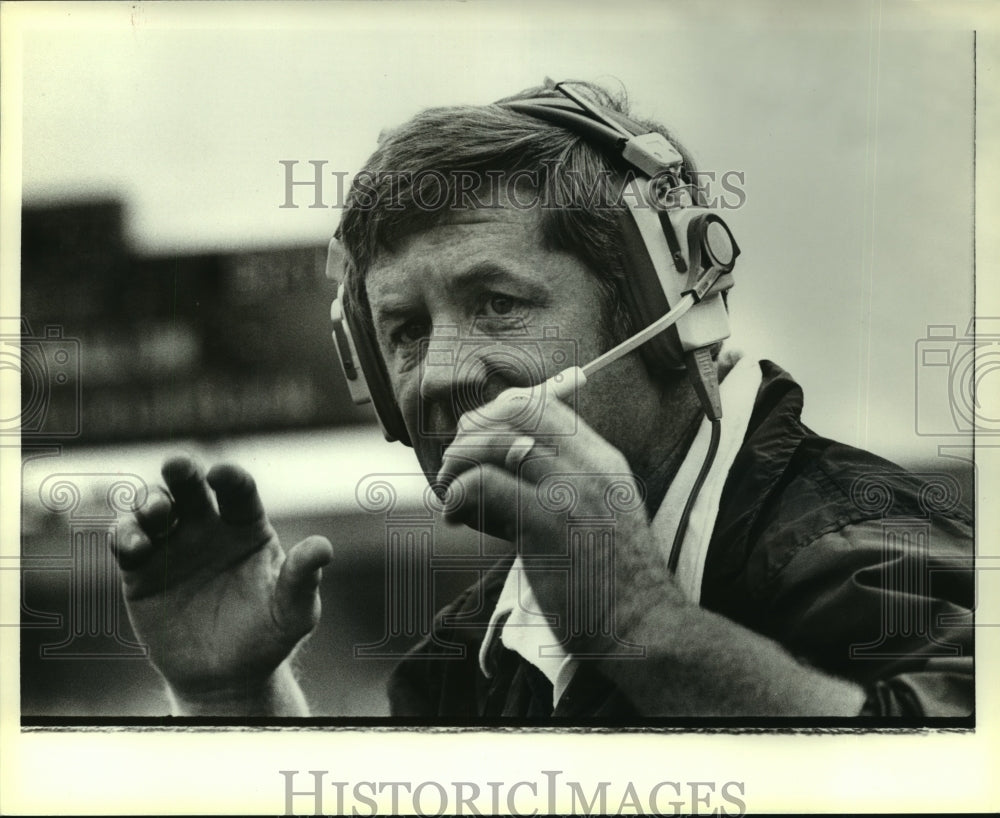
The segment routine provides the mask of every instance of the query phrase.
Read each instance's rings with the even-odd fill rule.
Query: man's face
[[[603,352],[601,332],[603,310],[600,291],[592,273],[571,254],[546,250],[542,245],[535,211],[504,207],[457,212],[447,222],[409,237],[395,253],[379,255],[368,274],[366,285],[379,344],[391,382],[421,465],[429,475],[439,471],[443,451],[454,435],[460,415],[491,400],[509,386],[531,386],[569,366],[586,364]],[[612,443],[616,403],[596,384],[581,391],[577,401],[580,414]]]

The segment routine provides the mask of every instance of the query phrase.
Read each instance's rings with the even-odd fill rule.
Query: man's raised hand
[[[314,629],[320,617],[319,583],[322,567],[331,560],[332,548],[326,538],[310,537],[285,552],[267,518],[252,476],[240,467],[218,464],[206,475],[194,460],[184,456],[168,459],[161,470],[167,489],[155,488],[129,524],[123,526],[115,552],[122,573],[125,602],[137,637],[149,647],[151,660],[167,681],[180,711],[205,714],[302,714],[306,706],[285,661],[299,641]]]

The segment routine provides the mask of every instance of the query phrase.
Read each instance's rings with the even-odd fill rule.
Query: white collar
[[[692,508],[680,553],[675,581],[689,600],[698,603],[708,547],[717,516],[722,492],[733,462],[744,440],[761,381],[761,372],[758,359],[741,358],[719,386],[724,411],[719,448],[715,460]],[[553,705],[559,701],[579,661],[560,648],[557,638],[548,625],[527,579],[522,561],[519,555],[512,563],[488,626],[479,653],[480,668],[487,677],[492,675],[487,656],[501,621],[506,617],[500,632],[501,642],[541,670],[553,685]],[[675,536],[681,512],[704,460],[711,434],[711,423],[706,419],[702,423],[651,524],[653,535],[666,561]]]

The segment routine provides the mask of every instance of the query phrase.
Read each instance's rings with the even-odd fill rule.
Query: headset
[[[650,371],[687,370],[707,416],[713,421],[721,417],[717,379],[709,350],[731,334],[723,293],[733,286],[732,271],[740,251],[727,224],[715,211],[699,204],[697,190],[682,178],[683,156],[666,137],[586,98],[563,82],[554,86],[564,97],[541,97],[498,103],[507,108],[562,127],[583,137],[610,156],[622,159],[633,172],[622,198],[626,208],[619,219],[627,274],[621,284],[622,298],[638,334],[577,372],[576,387],[586,382],[586,375],[638,346]],[[344,287],[341,283],[331,309],[333,338],[353,402],[357,404],[372,403],[385,438],[412,445],[372,331],[353,326],[345,305]],[[333,239],[327,261],[327,276],[339,281],[340,254]]]

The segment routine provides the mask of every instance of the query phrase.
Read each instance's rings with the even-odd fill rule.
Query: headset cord
[[[712,358],[710,346],[704,346],[688,352],[685,356],[686,370],[707,418],[711,423],[711,434],[708,449],[700,471],[690,491],[679,521],[668,559],[668,570],[675,575],[684,539],[689,525],[691,512],[716,457],[720,443],[722,410],[720,397],[716,362]]]
[[[692,509],[710,470],[713,464],[719,447],[721,435],[721,421],[714,418],[711,422],[711,435],[708,450],[700,471],[692,487],[681,515],[668,560],[668,568],[671,574],[675,575],[683,542],[687,532]]]

